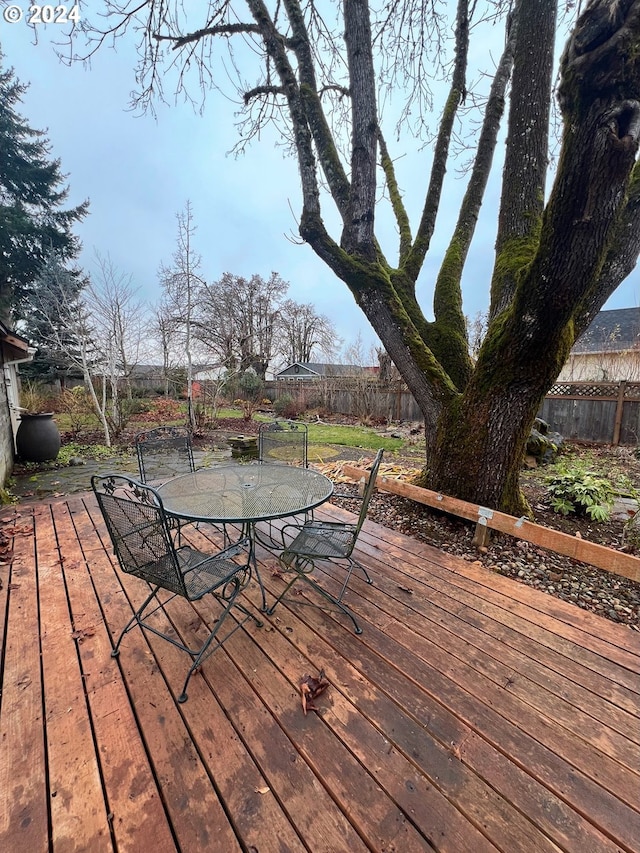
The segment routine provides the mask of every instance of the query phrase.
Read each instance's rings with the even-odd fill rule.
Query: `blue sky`
[[[157,105],[157,117],[137,115],[129,110],[130,92],[135,87],[133,47],[122,44],[116,51],[106,46],[93,58],[90,69],[78,64],[68,68],[57,59],[49,41],[60,34],[54,24],[39,33],[39,45],[25,22],[7,24],[0,18],[0,40],[5,66],[13,66],[20,81],[31,84],[20,110],[34,128],[46,130],[55,156],[60,159],[71,189],[71,204],[90,198],[90,214],[76,230],[83,243],[82,265],[91,272],[96,251],[109,256],[117,268],[132,277],[143,298],[153,303],[159,296],[156,272],[161,261],[169,262],[176,242],[176,215],[190,199],[197,227],[196,246],[203,259],[203,275],[213,281],[226,272],[246,276],[277,272],[291,285],[289,296],[300,302],[310,302],[330,318],[347,345],[360,333],[366,348],[377,340],[347,289],[306,246],[296,245],[290,238],[297,233],[296,218],[300,210],[297,165],[268,139],[254,143],[241,158],[226,155],[237,140],[232,102],[212,92],[201,115],[190,104]],[[464,277],[464,311],[470,318],[487,306],[499,190],[497,175],[488,191]],[[463,186],[459,181],[446,187],[443,211],[418,288],[426,313],[430,315],[429,289],[454,223]],[[408,190],[408,205],[416,223],[429,169],[429,151],[418,154],[416,144],[406,144],[406,156],[400,162],[400,181]],[[607,308],[630,307],[640,304],[637,270],[610,299]],[[387,229],[392,258],[395,241],[391,224]]]

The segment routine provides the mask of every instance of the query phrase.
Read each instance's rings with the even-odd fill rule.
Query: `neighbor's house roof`
[[[575,343],[571,351],[571,355],[602,353],[621,352],[640,349],[640,308],[626,308],[600,311],[585,331]]]
[[[130,376],[133,379],[140,379],[162,375],[164,369],[162,365],[144,364],[136,364],[131,367]]]
[[[275,379],[284,378],[307,378],[311,379],[316,378],[342,377],[355,376],[365,372],[370,372],[371,368],[362,367],[357,365],[343,364],[313,363],[304,363],[296,362],[275,373]]]

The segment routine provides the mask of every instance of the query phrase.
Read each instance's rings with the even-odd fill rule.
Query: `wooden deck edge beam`
[[[376,485],[380,489],[415,501],[474,522],[479,526],[505,533],[557,553],[628,578],[640,582],[640,558],[623,552],[536,524],[524,517],[518,518],[505,513],[448,496],[392,478],[378,475]],[[342,470],[345,475],[356,481],[368,477],[368,471],[346,464]]]

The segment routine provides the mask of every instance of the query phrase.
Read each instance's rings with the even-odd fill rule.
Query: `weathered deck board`
[[[40,661],[40,637],[37,578],[34,551],[33,520],[28,517],[13,517],[3,526],[4,532],[14,539],[12,559],[5,564],[9,571],[3,571],[3,610],[4,614],[2,700],[0,708],[0,798],[0,839],[5,839],[8,850],[26,849],[45,852],[48,848],[48,813],[49,797],[44,782],[46,774],[45,735],[42,707],[42,685]]]
[[[306,604],[321,602],[304,586],[259,627],[249,622],[203,665],[190,684],[187,704],[176,703],[188,665],[186,656],[168,643],[134,629],[124,638],[119,659],[109,656],[116,636],[146,593],[144,584],[117,571],[95,501],[89,494],[6,510],[0,516],[5,530],[15,529],[13,550],[0,567],[0,628],[3,632],[2,703],[0,707],[0,849],[10,851],[234,851],[446,851],[450,853],[555,851],[640,853],[640,634],[372,523],[366,523],[358,551],[375,583],[370,587],[355,573],[346,598],[365,630],[356,637],[342,615]],[[187,640],[217,618],[214,604],[205,601],[192,606],[178,598],[156,616]],[[331,685],[317,701],[320,713],[301,713],[300,678],[323,670]],[[259,551],[261,571],[269,599],[282,587],[271,554]],[[201,546],[216,535],[210,527],[184,532]],[[339,572],[332,568],[318,574],[327,588],[337,588]],[[256,614],[260,599],[257,584],[244,594]],[[346,513],[329,505],[326,516],[343,519]]]

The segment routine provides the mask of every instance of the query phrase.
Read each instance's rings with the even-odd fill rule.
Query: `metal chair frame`
[[[340,611],[349,617],[353,624],[356,635],[363,632],[352,613],[342,600],[354,569],[359,567],[369,585],[372,581],[366,569],[352,555],[366,517],[383,453],[381,448],[375,457],[364,491],[359,515],[356,524],[350,523],[319,521],[309,521],[301,526],[288,524],[282,529],[283,541],[292,531],[293,539],[277,557],[284,572],[292,572],[293,576],[273,604],[266,612],[271,616],[277,605],[298,580],[303,580]],[[339,565],[346,563],[346,574],[339,595],[334,596],[315,581],[311,576],[317,561],[325,561]]]
[[[260,424],[258,435],[258,458],[260,463],[298,465],[302,467],[308,467],[308,429],[306,424],[288,420],[275,420],[277,421]],[[267,547],[281,548],[284,544],[284,540],[275,537],[273,523],[268,521],[268,534],[257,533],[260,542]],[[305,522],[313,517],[312,512],[304,514]]]
[[[140,578],[151,585],[151,591],[122,630],[111,654],[117,658],[123,637],[136,626],[157,635],[188,654],[193,659],[177,702],[183,703],[188,699],[187,688],[193,672],[240,627],[250,618],[261,628],[262,622],[236,599],[251,579],[251,542],[245,538],[215,554],[203,553],[189,546],[175,547],[161,497],[155,489],[124,475],[109,474],[103,476],[93,475],[91,483],[106,525],[115,554],[122,571]],[[210,593],[222,607],[222,612],[200,648],[194,648],[149,623],[149,618],[167,605],[176,595],[191,601],[197,601]],[[235,623],[220,640],[218,635],[229,614]],[[157,595],[163,589],[171,595],[162,601]],[[241,619],[231,613],[233,608],[243,614]],[[246,559],[239,563],[233,560],[241,555]]]
[[[135,437],[135,444],[141,483],[146,484],[151,480],[157,485],[173,476],[195,472],[196,468],[193,453],[192,434],[190,429],[185,426],[162,426],[138,433]],[[149,456],[164,457],[166,461],[166,466],[161,477],[156,478],[148,476],[154,473],[154,469],[145,463],[145,454]],[[176,530],[178,544],[180,543],[182,528],[190,522],[169,517],[169,526]],[[231,541],[231,537],[225,525],[221,526],[226,545]]]
[[[155,478],[150,476],[153,472],[145,462],[145,456],[155,455],[165,457],[167,461],[167,467],[171,466],[171,476],[195,471],[191,431],[185,426],[162,426],[138,433],[135,438],[135,444],[141,483],[147,483]],[[162,471],[162,477],[166,476]]]
[[[279,420],[272,422],[260,424],[258,436],[258,455],[259,461],[264,462],[286,464],[298,464],[304,467],[308,467],[308,429],[306,424],[288,420]]]

